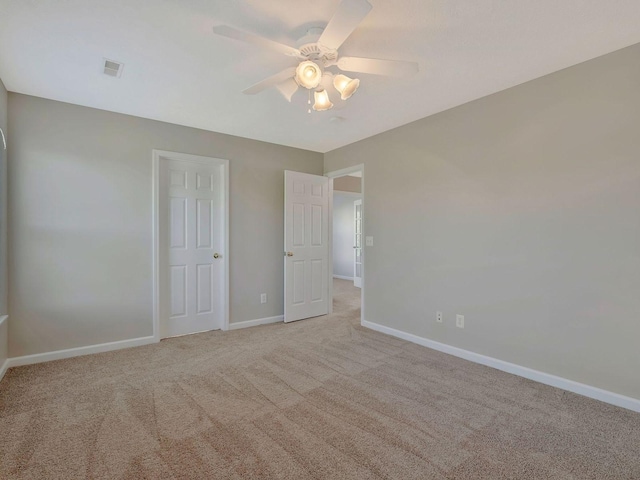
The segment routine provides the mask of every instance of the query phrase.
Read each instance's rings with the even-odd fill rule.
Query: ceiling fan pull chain
[[[311,105],[311,90],[308,90],[308,105]],[[309,106],[308,110],[308,114],[312,113],[311,112],[311,108]]]

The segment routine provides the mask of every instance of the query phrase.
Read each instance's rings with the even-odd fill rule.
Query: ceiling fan
[[[325,28],[311,28],[304,37],[298,40],[296,48],[270,40],[260,36],[242,31],[227,25],[213,26],[213,32],[219,35],[241,41],[295,58],[298,64],[269,77],[244,90],[243,93],[253,95],[271,87],[276,87],[289,102],[300,86],[309,91],[309,106],[311,102],[311,91],[314,91],[314,110],[319,111],[327,110],[333,107],[325,86],[328,82],[332,83],[342,100],[348,99],[358,88],[360,81],[356,78],[350,78],[343,74],[331,72],[327,69],[334,66],[341,71],[400,77],[418,73],[418,64],[413,62],[354,57],[344,57],[339,55],[338,50],[344,42],[373,8],[367,0],[342,0],[337,10]]]

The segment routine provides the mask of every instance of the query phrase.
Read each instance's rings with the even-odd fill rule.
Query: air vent
[[[121,63],[116,62],[111,60],[105,59],[104,66],[104,74],[110,76],[119,78],[121,76],[124,65]]]

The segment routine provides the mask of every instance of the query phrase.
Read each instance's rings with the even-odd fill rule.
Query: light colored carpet
[[[640,478],[640,415],[430,350],[360,327],[358,291],[343,281],[336,281],[336,314],[290,324],[270,325],[229,332],[214,332],[166,340],[156,345],[12,369],[0,386],[0,479],[106,479],[312,478],[341,479],[393,478],[398,479],[543,479],[636,479]]]

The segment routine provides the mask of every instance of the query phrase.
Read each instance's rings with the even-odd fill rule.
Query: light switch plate
[[[366,236],[365,239],[365,245],[368,246],[373,246],[373,236]]]

